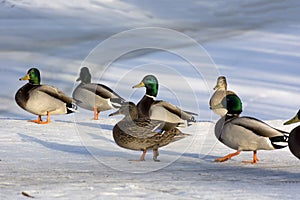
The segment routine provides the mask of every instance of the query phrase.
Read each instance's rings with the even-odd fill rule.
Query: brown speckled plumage
[[[127,149],[136,150],[141,150],[144,152],[140,160],[144,160],[145,152],[150,149],[157,153],[154,153],[153,159],[157,162],[158,148],[167,145],[172,142],[179,140],[187,136],[189,134],[183,134],[180,130],[176,128],[166,131],[161,132],[161,128],[163,125],[163,121],[153,120],[138,119],[137,114],[137,109],[134,103],[130,102],[122,105],[122,107],[116,112],[110,115],[120,114],[124,114],[125,116],[122,120],[115,125],[113,129],[113,136],[115,141],[119,146]]]

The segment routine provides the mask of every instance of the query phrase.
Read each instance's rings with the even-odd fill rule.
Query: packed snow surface
[[[258,151],[259,162],[255,165],[241,163],[252,158],[252,152],[243,152],[225,163],[215,163],[214,159],[235,151],[217,141],[214,135],[214,124],[219,118],[209,110],[208,102],[219,75],[226,75],[229,89],[237,92],[243,102],[243,115],[255,117],[281,130],[290,131],[298,125],[283,126],[284,122],[294,116],[299,109],[300,89],[299,79],[300,47],[300,1],[271,0],[191,1],[168,0],[159,2],[131,0],[50,1],[26,0],[5,0],[0,2],[0,58],[1,62],[0,97],[0,199],[27,199],[31,196],[37,199],[219,199],[299,199],[300,173],[298,159],[291,154],[288,148],[271,151]],[[190,136],[160,149],[159,162],[152,162],[152,150],[147,153],[145,162],[134,162],[129,160],[140,158],[141,153],[120,148],[115,143],[112,136],[112,129],[122,116],[108,117],[109,111],[101,113],[99,121],[92,120],[93,113],[79,108],[77,113],[52,117],[49,125],[39,125],[27,121],[37,117],[23,110],[15,104],[14,95],[25,82],[17,81],[33,66],[41,70],[42,83],[55,86],[71,96],[82,66],[90,67],[93,81],[108,85],[124,98],[137,103],[145,93],[145,89],[132,89],[146,74],[154,74],[161,83],[157,99],[166,100],[186,110],[198,113],[196,124],[180,129]]]

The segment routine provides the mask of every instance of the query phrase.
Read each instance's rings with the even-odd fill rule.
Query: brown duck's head
[[[214,90],[220,89],[224,89],[227,90],[227,84],[226,77],[224,76],[220,76],[219,78],[218,76],[217,83],[217,84],[214,88]]]
[[[115,112],[110,114],[109,116],[120,115],[125,115],[125,118],[132,118],[130,119],[134,120],[138,118],[138,111],[136,105],[132,102],[127,102],[123,103],[121,107]]]
[[[91,83],[91,75],[89,69],[86,67],[82,67],[80,71],[79,79],[78,77],[76,80],[77,81],[81,81],[83,83]]]

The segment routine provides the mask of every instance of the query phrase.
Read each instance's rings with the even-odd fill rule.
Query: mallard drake
[[[109,110],[115,108],[119,108],[121,105],[125,100],[116,93],[111,89],[103,84],[91,83],[91,75],[88,68],[86,67],[82,67],[80,73],[80,77],[75,81],[81,81],[81,82],[75,89],[72,94],[73,98],[78,106],[85,109],[94,111],[94,120],[98,120],[100,112],[103,111]]]
[[[253,161],[243,161],[246,163],[257,163],[258,160],[257,155],[257,150],[271,150],[283,148],[287,146],[288,137],[286,132],[276,129],[259,120],[252,117],[239,117],[239,115],[242,111],[242,105],[241,101],[238,96],[231,94],[233,95],[227,95],[222,102],[225,107],[227,103],[227,114],[217,121],[215,128],[215,135],[220,142],[233,149],[237,150],[237,152],[227,155],[221,158],[218,158],[214,161],[221,162],[226,161],[230,159],[234,156],[239,155],[241,151],[253,151]]]
[[[48,124],[50,121],[50,115],[65,114],[73,113],[76,109],[76,106],[72,102],[72,98],[68,97],[65,93],[54,87],[49,85],[40,85],[41,79],[39,70],[36,68],[31,68],[24,77],[18,80],[26,80],[30,81],[18,90],[15,96],[16,103],[22,108],[27,111],[33,114],[38,115],[38,120],[30,120],[31,122],[35,122],[39,124]],[[43,122],[41,116],[44,116],[47,115],[47,120]]]
[[[194,116],[197,116],[197,114],[192,112],[184,111],[172,104],[168,102],[164,101],[156,101],[156,97],[158,93],[158,88],[159,86],[157,78],[153,75],[148,75],[143,78],[143,80],[138,84],[132,87],[135,88],[146,87],[146,93],[137,105],[139,118],[148,118],[163,121],[167,123],[178,124],[193,122],[195,122]],[[168,130],[175,127],[166,126]]]
[[[291,152],[294,155],[299,159],[300,159],[300,126],[298,126],[292,130],[289,135],[288,145]],[[290,120],[289,120],[283,124],[285,125],[288,125],[293,123],[300,122],[300,110],[299,110],[295,117],[294,117]]]
[[[164,146],[168,145],[168,144],[184,138],[189,135],[182,133],[179,129],[175,128],[168,131],[162,131],[161,129],[163,122],[156,120],[142,119],[138,118],[138,110],[136,106],[133,102],[125,102],[119,110],[109,115],[110,116],[121,114],[126,116],[114,126],[113,131],[113,137],[117,145],[124,148],[132,150],[139,150],[143,151],[142,155],[138,161],[144,161],[147,150],[153,150],[153,161],[159,161],[157,158],[159,154],[158,152],[158,148]]]
[[[221,103],[225,96],[230,94],[237,95],[232,91],[227,90],[227,83],[226,78],[225,76],[221,76],[219,77],[218,77],[216,86],[214,88],[215,91],[211,98],[209,102],[210,108],[213,112],[222,117],[222,116],[226,115],[227,111],[226,107],[223,107]]]

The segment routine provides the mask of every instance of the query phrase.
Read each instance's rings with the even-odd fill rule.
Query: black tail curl
[[[73,103],[67,103],[66,106],[67,110],[67,114],[73,113],[76,112],[78,107]]]
[[[278,136],[270,138],[269,138],[271,142],[274,147],[274,148],[279,149],[283,148],[287,146],[288,146],[288,142],[289,136],[287,135],[281,135],[283,136]]]

